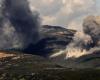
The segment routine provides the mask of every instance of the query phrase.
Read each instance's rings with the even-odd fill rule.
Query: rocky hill
[[[39,33],[40,33],[41,38],[38,42],[38,43],[34,45],[30,44],[25,50],[24,48],[24,52],[29,53],[36,53],[36,55],[43,55],[41,56],[47,55],[52,53],[57,52],[66,48],[66,47],[73,39],[73,37],[76,32],[75,30],[66,29],[62,27],[58,26],[55,26],[46,25],[42,26]]]

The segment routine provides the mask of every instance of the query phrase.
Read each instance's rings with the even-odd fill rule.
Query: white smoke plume
[[[88,53],[89,47],[91,47],[92,41],[91,37],[85,34],[83,33],[85,32],[77,32],[74,37],[72,42],[67,46],[65,52],[64,52],[66,55],[65,59],[73,58],[77,58],[83,56],[83,55],[87,55]]]

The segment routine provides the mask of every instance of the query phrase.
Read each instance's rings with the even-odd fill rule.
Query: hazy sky
[[[77,29],[81,29],[81,25],[84,18],[85,17],[89,15],[99,15],[100,11],[100,0],[29,0],[30,2],[31,7],[32,11],[38,11],[40,14],[42,20],[42,24],[57,25],[63,26],[65,27]]]

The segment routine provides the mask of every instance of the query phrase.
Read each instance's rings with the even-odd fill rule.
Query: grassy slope
[[[85,70],[77,69],[73,70],[71,69],[62,68],[61,66],[54,64],[50,61],[41,57],[37,56],[29,55],[19,55],[22,56],[18,59],[14,59],[13,57],[4,58],[0,60],[0,80],[100,80],[100,69],[83,69]]]

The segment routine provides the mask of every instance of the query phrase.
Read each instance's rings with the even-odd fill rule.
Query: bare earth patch
[[[10,57],[15,56],[17,55],[14,54],[8,54],[4,52],[0,52],[0,58]]]

